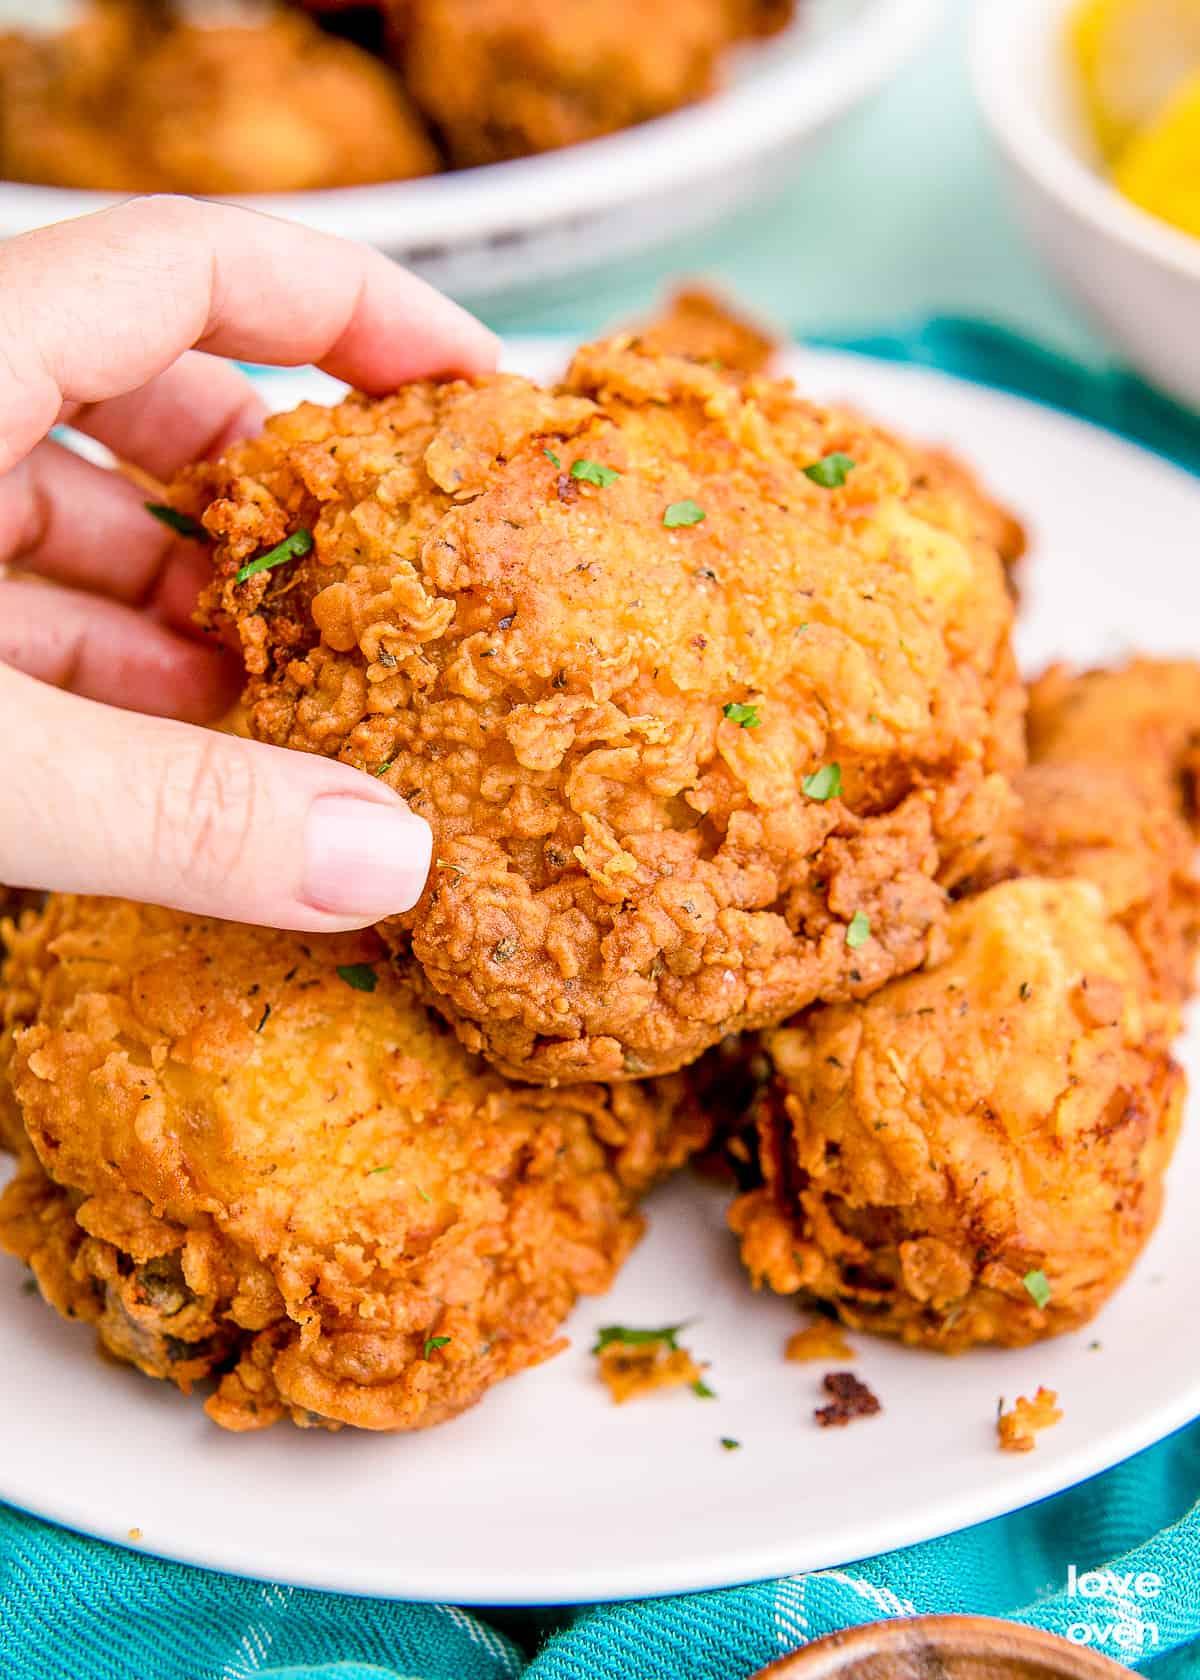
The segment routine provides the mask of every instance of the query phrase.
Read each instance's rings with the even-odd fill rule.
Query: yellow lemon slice
[[[1142,208],[1192,234],[1200,236],[1200,71],[1191,75],[1169,99],[1154,119],[1129,142],[1114,164],[1113,179],[1119,190]]]
[[[1200,66],[1200,0],[1083,0],[1070,15],[1068,44],[1079,74],[1087,111],[1105,158],[1113,159],[1137,130],[1147,122],[1184,78]]]

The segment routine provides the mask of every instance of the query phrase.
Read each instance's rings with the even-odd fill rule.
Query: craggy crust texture
[[[43,1294],[60,1312],[95,1324],[108,1351],[185,1389],[210,1374],[221,1380],[206,1410],[228,1429],[258,1429],[287,1414],[298,1424],[402,1430],[438,1423],[475,1402],[490,1385],[559,1351],[561,1322],[577,1295],[603,1292],[641,1231],[634,1198],[701,1141],[696,1116],[676,1109],[674,1089],[578,1087],[563,1093],[514,1086],[463,1051],[441,1020],[425,1011],[371,934],[307,939],[112,902],[58,898],[17,936],[7,982],[36,996],[35,1024],[18,1035],[12,1075],[30,1147],[0,1202],[0,1242],[31,1265]],[[337,974],[337,964],[373,963],[377,989],[356,990]]]
[[[1120,1283],[1155,1225],[1182,1106],[1183,1077],[1166,1050],[1176,1012],[1160,998],[1131,938],[1109,920],[1101,893],[1089,882],[1027,879],[1004,883],[954,906],[948,957],[935,970],[894,982],[862,1006],[819,1009],[765,1038],[775,1073],[758,1100],[757,1122],[765,1184],[736,1201],[729,1217],[755,1284],[829,1301],[847,1324],[953,1352],[981,1342],[1015,1346],[1083,1324]],[[1040,1269],[1050,1286],[1049,1303],[1039,1307],[1022,1280]]]
[[[8,179],[103,190],[209,193],[297,191],[425,175],[440,167],[437,154],[394,75],[362,49],[327,36],[304,15],[281,12],[253,25],[201,27],[155,21],[146,8],[126,0],[95,0],[77,24],[57,35],[0,36],[0,169]]]
[[[792,7],[733,0],[645,0],[635,9],[626,4],[598,6],[587,0],[411,0],[403,30],[402,69],[414,100],[434,125],[454,165],[467,167],[556,149],[641,123],[708,95],[715,89],[720,55],[737,39],[784,23]]]
[[[377,403],[355,396],[333,411],[310,405],[269,421],[265,434],[188,473],[172,494],[214,537],[215,579],[203,606],[211,626],[237,625],[250,677],[246,700],[253,733],[269,741],[337,757],[386,778],[435,828],[435,869],[419,906],[394,924],[466,1042],[518,1077],[540,1081],[630,1077],[678,1068],[733,1029],[776,1021],[815,1000],[863,996],[936,951],[949,887],[979,866],[1005,829],[1010,774],[1023,760],[1022,696],[1010,649],[1011,609],[997,552],[980,537],[973,503],[930,482],[911,452],[857,416],[800,402],[789,383],[739,378],[683,358],[649,356],[622,338],[580,351],[564,386],[549,392],[516,377],[411,387]],[[238,584],[236,570],[299,526],[315,532],[312,554]],[[833,451],[856,462],[843,488],[823,488],[802,470]],[[843,795],[821,801],[803,792],[804,777],[836,762]],[[703,523],[668,529],[666,509],[689,498],[705,512]],[[620,474],[600,487],[571,475],[589,461]],[[870,939],[852,949],[847,928],[858,911],[870,920]],[[735,703],[755,707],[749,728],[724,714]]]
[[[1200,661],[1138,658],[1118,667],[1096,669],[1080,674],[1063,665],[1052,666],[1030,687],[1028,727],[1031,756],[1040,762],[1100,765],[1119,764],[1129,792],[1149,786],[1153,790],[1166,790],[1185,818],[1200,828]]]
[[[1163,993],[1182,1000],[1191,990],[1200,935],[1200,892],[1195,871],[1195,834],[1200,813],[1197,796],[1200,767],[1200,663],[1136,660],[1125,665],[1078,676],[1055,666],[1031,686],[1029,722],[1031,764],[1018,782],[1024,813],[1017,862],[1024,873],[1083,876],[1100,886],[1111,914],[1129,930]]]
[[[753,374],[765,372],[779,344],[761,324],[741,313],[717,293],[699,285],[679,288],[652,319],[631,329],[630,341],[643,355],[672,356],[708,363],[729,373]]]

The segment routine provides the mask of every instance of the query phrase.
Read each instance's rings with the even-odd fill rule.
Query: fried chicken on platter
[[[92,0],[76,23],[59,33],[0,36],[0,174],[19,181],[115,191],[174,191],[216,194],[298,191],[427,175],[439,167],[438,155],[394,75],[368,53],[324,33],[302,13],[259,9],[202,25],[132,0]]]
[[[635,10],[626,4],[596,6],[589,0],[409,0],[398,30],[401,69],[414,100],[433,124],[454,165],[470,167],[557,149],[639,124],[707,96],[718,86],[721,57],[737,40],[781,26],[791,13],[791,5],[748,0],[646,0]]]
[[[212,535],[215,573],[202,612],[214,629],[237,628],[249,674],[246,716],[259,739],[338,757],[386,780],[433,824],[435,867],[421,903],[384,932],[416,957],[432,995],[468,1044],[517,1077],[546,1082],[633,1077],[677,1069],[729,1032],[773,1022],[814,1001],[860,997],[938,954],[951,887],[990,862],[1012,826],[1010,777],[1023,761],[1023,699],[1010,647],[1012,612],[999,555],[982,534],[977,498],[926,474],[919,454],[852,413],[802,402],[789,385],[639,349],[636,333],[580,350],[563,385],[546,391],[517,376],[411,386],[381,401],[354,396],[332,410],[308,403],[179,481],[172,498]],[[312,551],[249,575],[242,569],[298,530],[313,533]]]
[[[17,1033],[11,1075],[23,1122],[16,1177],[0,1196],[0,1243],[31,1266],[44,1297],[63,1314],[95,1325],[106,1351],[184,1389],[211,1375],[219,1382],[205,1409],[227,1429],[259,1429],[286,1415],[298,1424],[400,1431],[437,1423],[475,1403],[491,1385],[559,1351],[561,1323],[577,1296],[605,1291],[642,1229],[635,1198],[704,1141],[696,1113],[679,1105],[679,1085],[518,1089],[465,1052],[369,933],[320,939],[267,932],[123,903],[58,897],[14,932],[5,983],[31,1024]]]
[[[933,970],[894,981],[865,1003],[816,1009],[763,1037],[772,1070],[754,1105],[763,1185],[736,1200],[729,1217],[754,1285],[832,1305],[845,1324],[950,1352],[981,1344],[1021,1345],[1083,1324],[1120,1284],[1154,1227],[1181,1113],[1185,1082],[1168,1053],[1176,1012],[1158,993],[1132,939],[1108,914],[1100,890],[1088,881],[1029,878],[1005,882],[955,905],[949,924],[950,953]]]

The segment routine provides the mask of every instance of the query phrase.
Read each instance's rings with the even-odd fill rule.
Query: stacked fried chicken
[[[94,1324],[109,1352],[182,1387],[213,1376],[209,1413],[231,1429],[274,1422],[400,1430],[442,1420],[556,1348],[572,1301],[606,1288],[639,1233],[638,1196],[720,1132],[748,1179],[729,1212],[752,1281],[834,1310],[846,1323],[944,1349],[1023,1342],[1081,1324],[1119,1284],[1153,1227],[1179,1122],[1183,1078],[1171,1058],[1200,923],[1191,865],[1200,771],[1200,665],[1142,662],[1085,677],[1054,669],[1025,691],[1010,650],[1020,530],[961,466],[768,377],[763,336],[691,293],[664,319],[582,349],[557,387],[503,374],[300,408],[177,481],[171,500],[205,527],[214,561],[200,616],[244,650],[246,727],[263,741],[331,755],[390,782],[433,826],[435,870],[417,907],[364,935],[303,939],[121,904],[58,898],[10,923],[0,1064],[0,1132],[19,1164],[0,1202],[0,1236],[59,1310]],[[301,529],[313,544],[277,567],[242,569]]]
[[[90,0],[62,31],[0,32],[0,172],[9,179],[78,188],[220,194],[301,191],[407,178],[555,149],[649,120],[713,93],[732,45],[780,26],[791,16],[791,0],[648,0],[635,19],[622,7],[597,8],[587,0],[379,0],[367,5],[335,0],[238,0]]]

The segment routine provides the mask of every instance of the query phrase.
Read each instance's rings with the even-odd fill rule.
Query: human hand
[[[140,199],[15,240],[0,249],[0,878],[9,885],[122,896],[280,928],[330,930],[367,924],[415,903],[430,866],[431,831],[386,785],[346,765],[193,727],[220,718],[237,694],[237,665],[193,630],[189,619],[208,564],[202,550],[147,517],[143,495],[125,476],[89,463],[46,435],[66,423],[157,479],[259,427],[264,412],[250,382],[222,356],[290,366],[309,362],[374,393],[431,373],[488,371],[496,360],[495,338],[469,315],[376,252],[249,211],[180,199]]]

